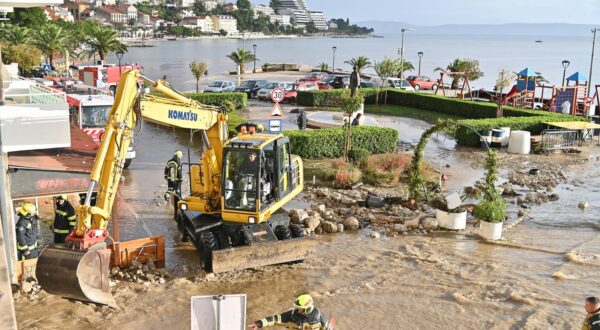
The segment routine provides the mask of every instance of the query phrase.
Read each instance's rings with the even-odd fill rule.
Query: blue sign
[[[274,134],[278,134],[282,132],[283,130],[283,120],[281,119],[269,119],[269,133]]]

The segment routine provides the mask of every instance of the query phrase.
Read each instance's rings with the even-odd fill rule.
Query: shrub
[[[344,188],[348,187],[357,182],[361,179],[362,175],[361,171],[355,168],[350,166],[351,167],[340,168],[337,170],[334,181],[334,185],[337,187]]]
[[[362,148],[353,148],[349,151],[348,156],[349,160],[354,164],[357,165],[362,163],[366,163],[370,154],[369,150]]]
[[[399,183],[401,177],[406,170],[411,158],[411,156],[407,154],[389,153],[385,153],[387,154],[375,155],[370,156],[363,175],[363,179],[367,184],[378,185],[389,184],[391,185]]]
[[[203,104],[219,106],[224,105],[226,100],[233,103],[237,109],[247,108],[247,93],[229,92],[226,93],[188,93],[185,95]]]
[[[283,133],[289,137],[293,154],[299,155],[303,158],[339,158],[343,156],[344,146],[344,128],[329,128],[329,129],[295,131],[287,131]],[[393,151],[397,148],[398,135],[398,131],[394,129],[374,127],[361,126],[359,127],[354,127],[352,133],[352,145],[356,148],[362,148],[367,150],[372,154],[380,154]]]
[[[493,200],[482,200],[478,203],[473,212],[473,216],[483,221],[495,223],[501,222],[505,221],[507,202],[500,198]]]
[[[306,91],[299,91],[297,95],[297,103],[299,106],[316,107],[334,107],[342,105],[342,95],[344,91],[343,89],[334,89],[330,90]],[[360,90],[365,99],[365,104],[374,103],[376,91],[374,88],[365,88]]]

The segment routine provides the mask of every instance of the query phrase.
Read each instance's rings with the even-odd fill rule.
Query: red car
[[[329,90],[333,89],[333,87],[327,83],[322,81],[317,81],[316,83],[318,84],[319,90]]]
[[[320,81],[326,77],[328,76],[328,74],[323,72],[312,72],[307,74],[302,78],[298,81],[303,82]]]
[[[297,92],[300,91],[308,91],[319,90],[319,84],[316,82],[297,82],[297,83],[293,85],[291,89],[285,91],[285,94],[283,102],[294,103],[296,102],[297,96]]]
[[[438,82],[437,81],[425,76],[410,76],[406,79],[415,90],[426,89],[436,90],[438,86]]]

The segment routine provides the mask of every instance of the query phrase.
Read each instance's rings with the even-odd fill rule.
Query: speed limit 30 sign
[[[283,101],[285,96],[285,95],[284,91],[280,88],[276,88],[272,90],[271,94],[271,98],[273,102],[278,103]]]

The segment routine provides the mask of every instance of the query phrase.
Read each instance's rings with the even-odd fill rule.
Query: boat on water
[[[543,40],[535,40],[535,43],[543,43]]]
[[[384,36],[380,35],[372,35],[372,38],[384,38]]]
[[[176,36],[171,36],[164,38],[169,41],[174,41],[178,40]]]

